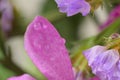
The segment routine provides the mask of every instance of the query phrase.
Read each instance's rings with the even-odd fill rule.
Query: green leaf
[[[15,75],[15,73],[8,69],[0,63],[0,80],[5,80],[10,77],[14,75]]]

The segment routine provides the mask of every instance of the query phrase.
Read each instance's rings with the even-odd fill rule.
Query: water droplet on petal
[[[36,30],[40,30],[41,29],[41,25],[38,23],[36,24],[34,24],[34,29]]]
[[[37,30],[38,30],[38,28],[36,24],[34,24],[34,29]]]
[[[41,45],[38,45],[38,48],[41,49]]]
[[[47,27],[47,25],[46,25],[41,22],[34,24],[34,28],[35,30],[39,30],[43,28],[44,29],[48,28]]]
[[[47,44],[45,47],[46,50],[49,50],[50,48],[49,44],[48,46]]]
[[[43,25],[43,28],[46,29],[47,27],[47,25]]]
[[[64,44],[66,41],[63,37],[62,40]]]
[[[54,58],[50,58],[51,61],[54,61],[56,59]]]
[[[41,49],[41,46],[38,40],[36,40],[38,39],[34,40],[33,45],[38,48]]]

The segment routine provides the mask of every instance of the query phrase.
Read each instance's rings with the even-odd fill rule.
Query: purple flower
[[[120,5],[119,5],[113,9],[109,15],[107,22],[106,22],[102,25],[100,26],[100,30],[102,30],[108,26],[118,18],[120,18]]]
[[[120,71],[119,64],[120,66],[119,61],[119,53],[118,51],[114,49],[106,50],[107,49],[103,46],[95,46],[85,51],[84,54],[88,61],[88,63],[91,68],[93,73],[98,76],[101,80],[120,80]]]
[[[13,16],[13,10],[11,5],[8,0],[0,0],[0,12],[2,15],[1,20],[1,24],[3,31],[9,31],[11,29]]]
[[[40,16],[37,16],[33,21],[28,27],[25,33],[24,40],[25,48],[28,54],[35,65],[45,76],[48,80],[74,80],[74,76],[71,63],[68,52],[65,46],[65,39],[62,38],[52,24],[46,19]],[[7,79],[10,80],[23,80],[24,77],[25,79],[26,80],[35,80],[32,77],[23,75],[23,76],[18,77],[14,77]]]
[[[86,16],[90,11],[90,7],[89,3],[84,0],[55,0],[60,10],[60,12],[66,13],[68,17],[69,16],[72,16],[79,13],[82,13],[83,16]]]

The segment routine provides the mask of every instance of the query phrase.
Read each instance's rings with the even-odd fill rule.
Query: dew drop
[[[62,40],[64,44],[66,41],[63,37]]]
[[[34,24],[34,28],[35,30],[39,30],[43,28],[44,29],[48,28],[47,27],[47,25],[46,25],[41,22],[39,23]]]
[[[38,28],[36,24],[34,24],[34,29],[37,30]]]
[[[49,47],[51,46],[47,45],[45,46],[46,50],[49,50],[51,48]]]
[[[55,61],[55,58],[50,58],[51,61]]]
[[[41,49],[42,48],[41,45],[38,45],[38,48]]]
[[[36,30],[40,30],[41,28],[40,24],[38,23],[36,24],[34,24],[34,29]]]
[[[42,28],[45,29],[47,28],[47,24],[46,26],[43,22],[41,22],[39,23]]]
[[[40,49],[41,49],[41,46],[38,40],[36,40],[38,39],[34,40],[33,44],[35,48],[36,47]]]
[[[47,25],[43,25],[43,28],[46,29],[47,27]]]

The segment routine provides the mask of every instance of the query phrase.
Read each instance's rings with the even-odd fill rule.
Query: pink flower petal
[[[6,80],[37,80],[31,76],[27,74],[23,74],[25,75],[14,77],[9,78]]]
[[[95,76],[96,77],[94,77],[89,80],[101,80],[99,78]]]
[[[65,41],[59,34],[52,24],[46,19],[40,16],[37,16],[30,25],[29,25],[25,34],[25,47],[28,54],[32,60],[33,62],[36,66],[48,79],[49,80],[74,80],[74,75],[72,69],[72,67],[68,53],[68,52],[65,46]]]

